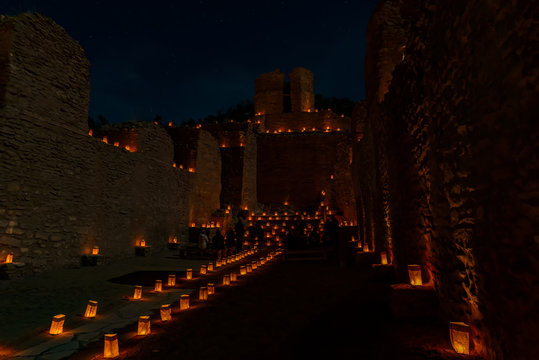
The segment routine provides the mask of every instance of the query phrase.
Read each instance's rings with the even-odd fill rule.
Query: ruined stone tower
[[[255,93],[254,98],[255,114],[265,115],[266,114],[283,113],[283,101],[284,79],[284,73],[283,73],[277,69],[274,71],[269,73],[265,73],[259,76],[255,81]]]
[[[290,74],[290,95],[292,112],[310,112],[314,111],[314,79],[312,71],[301,67],[293,69]]]

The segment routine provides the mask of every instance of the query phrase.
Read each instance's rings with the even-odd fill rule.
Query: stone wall
[[[314,86],[314,79],[312,71],[299,67],[293,69],[290,74],[290,88],[291,108],[292,112],[312,112],[315,110],[314,103],[315,105]]]
[[[254,102],[255,114],[265,114],[282,113],[283,111],[284,73],[278,70],[269,73],[265,73],[259,76],[255,81],[255,89]]]
[[[313,127],[317,131],[350,131],[351,120],[349,117],[341,116],[330,110],[321,110],[316,112],[301,112],[285,113],[255,116],[254,121],[259,121],[264,124],[263,129],[271,133],[276,132],[292,132],[313,131]]]
[[[235,209],[242,209],[246,207],[252,209],[256,207],[257,200],[256,193],[257,144],[256,134],[254,130],[255,126],[249,122],[239,123],[228,122],[230,123],[206,125],[203,128],[211,133],[219,142],[222,165],[221,178],[222,190],[220,195],[221,209],[230,206]]]
[[[15,17],[0,17],[0,74],[0,104],[9,104],[18,108],[25,108],[26,112],[36,117],[56,119],[57,125],[79,134],[86,134],[88,130],[87,123],[87,112],[89,104],[89,64],[80,45],[68,36],[64,29],[56,25],[52,20],[37,14],[25,14]],[[40,99],[33,102],[28,99]]]
[[[393,8],[392,16],[401,19],[369,26],[368,59],[378,59],[380,63],[366,61],[365,74],[372,74],[384,68],[383,74],[368,84],[368,120],[363,138],[357,146],[354,159],[363,201],[359,212],[366,214],[361,232],[365,234],[374,229],[372,237],[381,246],[390,246],[402,280],[406,281],[405,269],[408,263],[420,263],[439,296],[443,318],[447,321],[464,321],[472,326],[474,352],[490,359],[531,359],[537,354],[536,335],[539,329],[536,307],[538,299],[537,276],[539,272],[537,171],[539,160],[537,113],[537,72],[533,65],[539,54],[532,44],[538,40],[537,1],[492,2],[459,0],[450,2],[438,1],[409,2],[384,1],[376,10]],[[393,55],[401,50],[401,39],[394,43],[393,34],[406,35],[405,55],[396,63]],[[372,23],[385,15],[374,13]],[[367,198],[369,191],[373,191],[373,200]]]
[[[0,25],[0,68],[8,71],[0,74],[2,81],[0,114],[0,259],[8,252],[14,252],[16,262],[24,262],[28,271],[41,271],[55,267],[79,265],[82,254],[87,254],[94,245],[100,246],[100,253],[108,259],[133,255],[136,242],[143,238],[155,249],[165,248],[170,235],[184,237],[190,214],[202,202],[215,206],[200,189],[211,188],[214,192],[220,189],[209,180],[220,176],[218,145],[212,135],[201,133],[198,137],[194,173],[173,167],[174,146],[170,136],[162,127],[150,123],[128,124],[105,128],[95,137],[88,135],[87,116],[89,90],[88,77],[88,63],[81,48],[58,25],[39,15],[27,14],[12,18],[2,18]],[[101,140],[104,136],[111,137],[108,144]],[[124,148],[132,145],[130,152]]]
[[[310,133],[286,134],[260,134],[258,140],[258,160],[257,177],[258,201],[265,204],[282,204],[286,201],[293,207],[298,209],[315,208],[319,205],[321,191],[325,190],[335,201],[334,206],[339,208],[349,220],[356,220],[354,195],[349,193],[353,187],[350,173],[351,145],[347,135],[342,133]],[[349,201],[343,201],[343,196],[348,196]]]

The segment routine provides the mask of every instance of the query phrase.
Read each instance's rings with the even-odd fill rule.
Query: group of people
[[[336,218],[332,216],[325,222],[323,234],[319,233],[315,226],[306,237],[304,233],[304,226],[300,223],[296,229],[296,232],[289,229],[284,240],[285,246],[287,249],[294,250],[299,250],[324,246],[330,246],[337,243],[338,233],[338,222]]]
[[[243,248],[245,229],[241,219],[240,219],[233,228],[229,227],[223,236],[220,229],[217,229],[215,234],[210,241],[208,230],[203,229],[198,238],[198,245],[199,249],[202,254],[208,254],[209,252],[216,251],[218,259],[240,252]]]

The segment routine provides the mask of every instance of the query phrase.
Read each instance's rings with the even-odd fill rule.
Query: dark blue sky
[[[218,1],[160,0],[146,1],[12,0],[0,0],[0,14],[12,15],[27,11],[39,12],[52,18],[83,46],[91,64],[91,95],[90,116],[105,115],[111,123],[152,118],[157,114],[162,115],[164,121],[180,122],[190,118],[201,118],[253,97],[254,79],[260,74],[278,68],[287,74],[294,67],[301,66],[311,69],[315,77],[315,92],[328,97],[348,97],[356,101],[364,98],[363,69],[368,19],[377,0],[321,1]]]

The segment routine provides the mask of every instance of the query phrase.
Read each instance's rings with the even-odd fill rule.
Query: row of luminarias
[[[227,286],[238,280],[238,276],[243,276],[264,265],[281,252],[275,251],[267,255],[244,265],[240,266],[239,272],[232,272],[223,275],[221,285]],[[216,270],[218,268],[227,264],[231,264],[248,256],[255,254],[255,250],[251,249],[210,263],[206,265],[201,265],[200,274],[204,275]],[[117,334],[105,334],[104,339],[104,358],[114,358],[119,356],[119,347]],[[49,332],[52,335],[58,335],[63,333],[63,328],[65,320],[65,314],[60,314],[53,317]],[[151,325],[150,316],[145,315],[139,317],[137,334],[142,336],[151,334]],[[200,287],[198,297],[199,301],[204,301],[208,300],[208,296],[215,294],[215,284],[209,283],[205,286]],[[161,321],[165,322],[172,319],[172,309],[170,304],[165,304],[160,307],[160,317]],[[87,306],[84,316],[86,318],[96,318],[98,301],[90,300]],[[179,307],[180,312],[190,309],[190,296],[186,294],[180,296]],[[138,285],[134,288],[133,300],[138,300],[142,299],[142,286]],[[176,275],[169,275],[167,281],[167,286],[172,287],[176,286]],[[156,280],[154,290],[156,292],[162,292],[162,280]],[[186,280],[193,280],[193,269],[186,269]]]
[[[116,147],[121,147],[119,141],[109,142],[108,137],[106,136],[102,137],[104,138],[98,139],[107,144],[110,144]],[[128,145],[126,145],[122,147],[127,151],[132,152],[136,152],[136,150],[130,146]],[[93,130],[90,129],[88,133],[89,136],[93,136]]]
[[[332,129],[334,128],[327,127],[320,129],[314,128],[316,127],[310,128],[302,127],[301,131],[289,129],[283,130],[284,129],[272,130],[274,131],[266,130],[265,133],[268,134],[277,134],[286,133],[307,132],[323,132],[327,133],[332,132],[340,132],[341,130],[340,128]]]
[[[469,355],[470,351],[470,327],[466,324],[462,322],[450,322],[450,338],[452,346],[457,353]],[[422,271],[421,266],[416,264],[411,264],[407,266],[410,284],[413,287],[418,287],[423,286]],[[386,251],[380,251],[380,263],[383,265],[389,265],[388,260],[388,256]],[[358,248],[365,252],[371,252],[371,251],[367,242],[362,243],[361,241],[358,241]],[[352,243],[356,240],[352,237]]]

